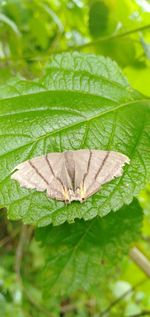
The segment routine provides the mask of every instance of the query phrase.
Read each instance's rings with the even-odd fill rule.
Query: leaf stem
[[[93,41],[86,43],[70,48],[71,50],[76,48],[77,49],[81,49],[86,47],[93,46],[102,42],[105,42],[127,36],[135,33],[144,31],[145,30],[150,29],[150,24],[147,24],[147,25],[130,30],[120,33],[110,35],[110,36],[101,37],[94,41]]]
[[[114,33],[108,36],[101,37],[93,41],[88,42],[80,45],[75,45],[70,47],[64,48],[66,49],[60,50],[60,49],[49,52],[49,54],[55,55],[56,54],[66,52],[74,51],[79,51],[85,48],[92,46],[94,46],[101,43],[106,42],[120,38],[128,36],[136,33],[141,32],[145,30],[150,29],[150,24],[147,24],[147,25],[130,30],[120,33]],[[36,60],[40,60],[39,56]],[[44,58],[47,58],[47,55],[45,55]],[[35,59],[29,58],[30,59],[34,60]]]
[[[23,57],[16,60],[16,58],[8,58],[5,60],[10,61],[14,61],[15,63],[24,60],[22,59],[26,59],[35,62],[46,60],[50,55],[54,55],[56,54],[74,50],[79,51],[87,47],[93,46],[98,44],[101,43],[113,40],[124,37],[140,32],[150,29],[150,24],[147,24],[147,25],[129,30],[121,33],[114,33],[108,36],[104,36],[97,39],[93,41],[90,41],[86,43],[80,45],[76,45],[69,47],[66,48],[62,50],[60,49],[56,50],[52,50],[48,52],[49,53],[43,56],[38,56],[35,58],[30,57],[32,56],[23,56]]]

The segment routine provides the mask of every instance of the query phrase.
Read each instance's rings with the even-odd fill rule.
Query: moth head
[[[76,190],[75,191],[71,189],[66,190],[68,189],[66,189],[63,193],[64,197],[64,201],[67,203],[71,203],[73,201],[80,201],[82,203],[85,199],[85,192],[83,188],[81,186],[80,188],[76,188]]]

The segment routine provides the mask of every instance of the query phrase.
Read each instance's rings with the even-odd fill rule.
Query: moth
[[[14,170],[10,178],[19,182],[21,186],[30,189],[35,189],[40,192],[45,191],[47,192],[47,196],[51,198],[69,203],[73,201],[78,201],[82,202],[95,193],[100,190],[101,186],[117,177],[121,176],[123,172],[123,166],[127,163],[128,165],[130,161],[128,157],[118,152],[110,151],[96,150],[82,149],[80,150],[51,153],[25,161],[17,166]]]

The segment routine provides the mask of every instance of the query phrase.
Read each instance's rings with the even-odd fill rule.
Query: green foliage
[[[54,294],[68,295],[77,289],[89,289],[91,286],[104,283],[110,274],[115,273],[117,264],[123,255],[127,254],[128,251],[131,244],[137,239],[142,219],[142,210],[136,200],[131,205],[124,207],[118,211],[114,216],[113,212],[102,219],[97,217],[91,221],[85,222],[82,220],[78,221],[74,224],[65,224],[58,227],[48,226],[37,230],[37,236],[38,240],[42,240],[45,254],[46,267],[42,274],[41,281],[44,281],[44,289],[49,290],[53,290]],[[47,250],[51,250],[49,255]]]
[[[14,85],[8,86],[7,91],[2,90],[1,103],[1,141],[0,150],[2,167],[1,171],[0,198],[1,204],[9,208],[8,215],[10,219],[21,219],[26,223],[32,223],[41,226],[51,223],[57,225],[62,223],[66,220],[73,222],[75,218],[82,218],[88,220],[98,215],[103,216],[112,210],[118,210],[124,203],[129,204],[145,183],[149,176],[150,158],[148,154],[148,149],[150,145],[150,128],[149,124],[150,118],[150,101],[131,88],[115,63],[108,59],[87,55],[67,53],[54,57],[49,65],[45,78],[37,82],[20,81]],[[89,148],[115,150],[125,154],[131,159],[130,165],[125,167],[123,176],[104,186],[100,192],[87,200],[84,204],[73,203],[66,207],[63,203],[47,199],[45,193],[22,189],[15,181],[10,180],[10,174],[17,164],[32,157],[55,151],[63,151],[69,149],[78,149],[81,148]]]
[[[150,66],[149,52],[150,42],[150,5],[148,1],[132,0],[62,0],[31,0],[1,0],[0,5],[0,178],[0,206],[6,206],[8,210],[8,217],[14,220],[19,219],[26,223],[42,226],[52,223],[56,225],[64,223],[57,227],[48,226],[37,230],[37,241],[35,241],[32,226],[24,226],[19,222],[6,219],[5,210],[0,212],[0,316],[5,317],[61,317],[90,317],[98,317],[106,308],[108,317],[129,316],[148,310],[150,306],[149,295],[150,284],[148,279],[137,287],[145,275],[126,255],[139,236],[142,218],[142,210],[133,196],[137,196],[144,211],[144,218],[141,237],[137,245],[149,259],[150,198],[149,185],[144,188],[150,177],[150,99],[144,95],[150,96],[149,86],[150,82],[149,70]],[[129,156],[132,164],[125,166],[123,176],[104,186],[101,191],[89,199],[83,204],[73,203],[69,206],[48,199],[45,194],[21,189],[16,182],[9,179],[12,169],[19,163],[27,159],[47,152],[83,148],[88,148],[117,150]],[[68,53],[61,54],[65,51],[81,51],[87,54]],[[120,295],[129,289],[129,295],[120,300]],[[121,71],[112,59],[121,66]],[[129,79],[130,86],[122,73]],[[77,218],[73,225],[64,221],[73,222]],[[109,212],[114,209],[117,213]],[[24,227],[26,233],[23,238]],[[142,94],[134,90],[138,89]],[[138,194],[141,189],[140,198]]]
[[[16,277],[14,273],[11,273],[2,267],[0,267],[0,312],[1,316],[9,317],[13,315],[17,317],[25,317],[25,315],[22,310],[20,306],[20,305],[22,302],[22,293],[18,285],[16,286]]]
[[[140,197],[139,198],[142,206],[146,214],[149,214],[150,212],[150,184],[146,184],[148,185],[144,188],[140,194]]]
[[[107,6],[104,1],[100,0],[99,1],[95,0],[97,1],[92,2],[90,9],[89,18],[89,26],[90,32],[93,37],[98,37],[104,34],[106,31],[107,30],[108,16],[109,11]]]
[[[143,66],[145,67],[134,68],[133,66],[125,68],[124,71],[125,75],[129,78],[130,78],[130,82],[132,86],[140,91],[144,94],[148,96],[150,96],[150,92],[149,88],[150,84],[149,67],[150,63],[148,61],[147,64]]]
[[[41,1],[37,0],[31,1],[21,0],[8,0],[0,2],[0,58],[5,64],[5,70],[9,69],[12,75],[18,71],[22,73],[25,77],[31,78],[36,75],[40,76],[43,71],[45,63],[49,58],[50,54],[58,51],[67,50],[73,47],[77,50],[84,50],[87,52],[93,52],[114,58],[122,67],[132,65],[136,70],[136,65],[143,61],[143,57],[145,50],[141,41],[141,37],[148,46],[149,40],[149,12],[145,10],[144,6],[142,1],[132,0],[132,2],[128,0],[105,0],[92,0],[88,2],[85,0],[47,0]],[[128,32],[128,30],[136,30],[130,35],[117,37],[122,33]],[[147,30],[138,32],[137,28],[141,28],[147,25]],[[92,42],[95,36],[98,43]],[[92,43],[87,48],[85,43]],[[106,39],[102,38],[107,35]]]

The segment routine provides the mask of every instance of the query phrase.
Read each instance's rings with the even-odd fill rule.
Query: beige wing
[[[75,171],[76,179],[76,183],[79,187],[79,184],[83,184],[85,188],[86,192],[86,198],[90,196],[99,190],[102,184],[106,183],[112,180],[116,177],[122,176],[123,171],[123,166],[127,163],[129,164],[130,161],[128,157],[118,152],[111,151],[89,150],[82,150],[78,151],[75,151],[74,154],[76,157],[75,161],[76,163],[76,173]]]
[[[72,150],[73,156],[73,158],[75,166],[74,178],[75,178],[74,182],[75,184],[75,188],[79,188],[82,184],[86,174],[89,173],[89,169],[91,162],[91,153],[92,151],[88,149],[79,150],[73,151]]]
[[[64,157],[63,153],[50,153],[44,156],[38,157],[37,157],[22,163],[17,166],[16,167],[13,174],[12,174],[11,178],[19,182],[22,188],[23,187],[31,189],[35,189],[38,191],[47,191],[47,195],[52,198],[54,198],[60,200],[64,200],[63,193],[63,186],[64,188],[63,182],[60,178],[59,175],[60,175],[63,168],[64,162]]]

